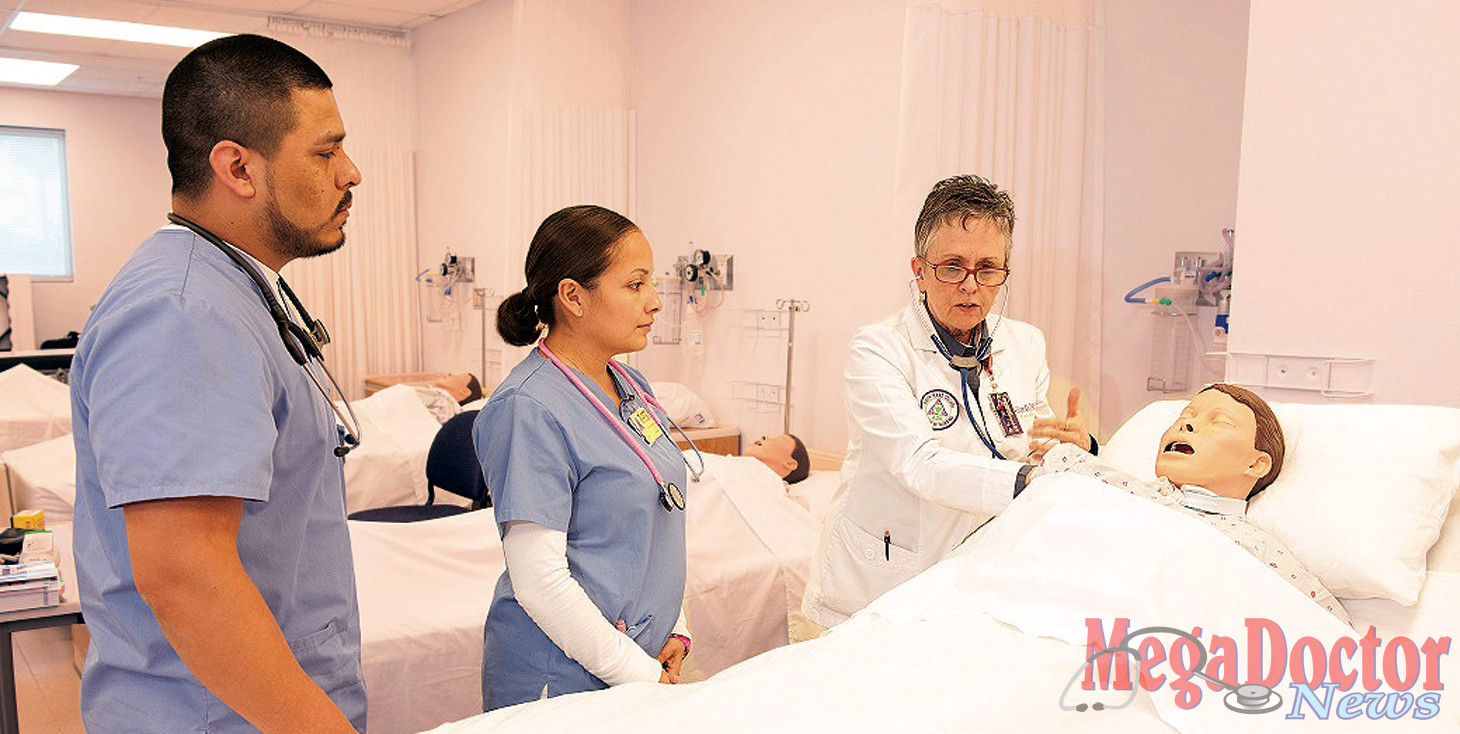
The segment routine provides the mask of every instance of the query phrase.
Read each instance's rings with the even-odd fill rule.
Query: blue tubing
[[[1159,283],[1170,282],[1170,276],[1163,276],[1151,280],[1143,284],[1138,286],[1127,293],[1124,299],[1127,303],[1143,304],[1146,301],[1134,298],[1136,294]]]

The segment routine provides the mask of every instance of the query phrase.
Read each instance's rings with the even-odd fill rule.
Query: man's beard
[[[317,234],[308,231],[295,225],[287,219],[279,208],[275,197],[271,195],[264,212],[267,228],[278,252],[292,259],[317,257],[336,251],[345,244],[345,235],[343,230],[339,230],[339,241],[332,243],[322,242]],[[351,203],[353,192],[347,191],[335,213],[336,215]],[[322,229],[330,226],[333,221],[333,215],[330,220]]]

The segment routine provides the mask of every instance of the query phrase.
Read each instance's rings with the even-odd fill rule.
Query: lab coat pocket
[[[869,532],[844,516],[837,519],[833,532],[833,552],[826,553],[823,595],[824,603],[830,608],[849,614],[860,609],[872,600],[914,575],[918,569],[918,554],[889,540],[889,536]]]

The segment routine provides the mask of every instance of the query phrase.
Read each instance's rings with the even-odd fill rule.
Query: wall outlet
[[[1325,363],[1330,361],[1324,358],[1294,357],[1269,357],[1266,383],[1267,387],[1313,390],[1323,390],[1328,387]]]

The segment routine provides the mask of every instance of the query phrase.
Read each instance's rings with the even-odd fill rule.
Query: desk
[[[70,524],[59,524],[52,527],[54,544],[60,563],[60,571],[64,586],[60,605],[12,612],[0,613],[0,734],[19,734],[19,726],[16,695],[12,633],[28,630],[83,623],[76,581],[74,558],[72,550],[72,528]]]
[[[693,440],[702,453],[722,455],[740,455],[740,430],[736,427],[706,427],[704,428],[687,428],[684,432],[687,437]],[[686,450],[690,446],[675,431],[676,445],[682,450]]]

